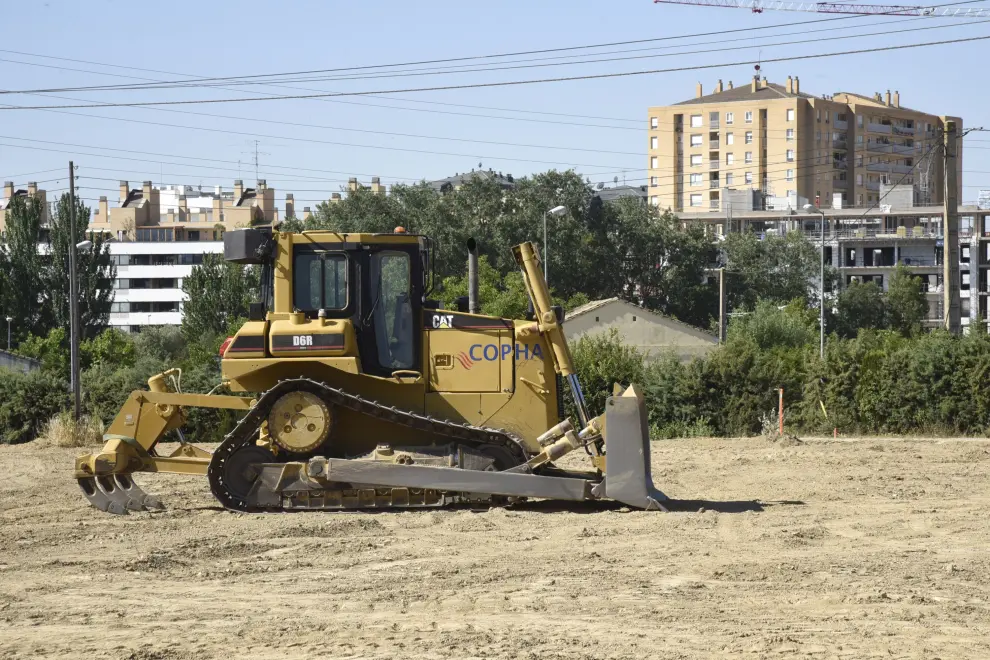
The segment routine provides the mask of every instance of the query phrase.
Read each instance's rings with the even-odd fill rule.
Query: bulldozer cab
[[[429,264],[428,240],[422,237],[401,232],[390,234],[350,234],[331,232],[276,233],[266,227],[229,232],[225,237],[225,259],[236,263],[261,265],[262,275],[262,302],[252,307],[251,322],[270,326],[247,328],[249,336],[269,334],[269,354],[276,357],[309,356],[313,357],[360,356],[360,372],[386,378],[402,372],[423,372],[422,309]],[[254,340],[249,347],[259,349],[259,358],[265,346]],[[234,343],[230,357],[243,357]]]

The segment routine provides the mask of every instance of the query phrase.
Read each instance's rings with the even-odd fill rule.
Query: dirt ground
[[[137,481],[168,504],[168,511],[116,517],[89,508],[68,472],[76,450],[21,446],[0,446],[0,658],[51,657],[165,659],[206,658],[702,658],[747,657],[876,658],[990,658],[990,524],[990,441],[946,439],[809,440],[789,446],[755,438],[678,440],[653,443],[655,481],[676,502],[668,515],[611,506],[568,506],[534,503],[510,509],[378,513],[241,515],[216,509],[204,479],[144,474]]]

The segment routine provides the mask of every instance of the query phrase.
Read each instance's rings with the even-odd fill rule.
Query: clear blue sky
[[[801,26],[795,24],[827,17],[815,14],[657,5],[648,0],[452,2],[263,2],[257,1],[140,3],[121,0],[43,0],[5,10],[0,62],[5,90],[129,83],[186,76],[227,76],[361,66],[653,38],[784,24],[788,27],[609,48],[604,50],[652,49],[606,56],[578,50],[579,59],[649,55],[635,60],[448,75],[285,83],[293,87],[330,91],[379,90],[677,67],[957,38],[990,34],[990,24],[973,21],[958,28],[949,20],[867,17]],[[709,92],[718,78],[744,84],[753,73],[750,64],[716,69],[500,88],[394,94],[388,99],[293,100],[174,107],[170,110],[140,108],[70,110],[92,116],[33,110],[0,112],[0,176],[23,186],[30,179],[53,191],[66,187],[63,171],[70,157],[79,165],[83,198],[117,197],[117,179],[230,186],[235,178],[254,181],[253,140],[259,140],[260,173],[279,193],[295,192],[298,206],[313,205],[341,188],[349,175],[380,175],[384,183],[444,177],[479,166],[517,175],[572,166],[595,181],[645,183],[646,107],[692,98],[697,81]],[[763,73],[775,83],[797,74],[809,94],[900,90],[902,105],[936,113],[962,116],[966,126],[990,126],[990,95],[982,78],[990,41],[846,57],[764,64]],[[235,97],[267,93],[298,94],[306,91],[270,86],[211,89],[58,93],[62,96],[96,102]],[[978,187],[990,188],[990,132],[966,139],[964,200],[975,199]],[[63,98],[6,94],[0,103],[22,105],[71,103]],[[38,57],[55,57],[181,74],[174,75]],[[719,47],[743,47],[723,52],[654,56]],[[461,139],[465,141],[381,135],[375,131]],[[436,104],[459,104],[528,111],[485,110]],[[868,31],[888,34],[855,39],[837,37]],[[806,44],[773,47],[765,44],[804,39]],[[21,141],[12,138],[84,145],[76,147]],[[279,121],[326,126],[322,128],[282,125]],[[141,124],[132,120],[172,124],[186,128]],[[196,115],[189,112],[227,115],[236,119]],[[927,28],[895,35],[893,30]],[[107,75],[49,67],[82,69]]]

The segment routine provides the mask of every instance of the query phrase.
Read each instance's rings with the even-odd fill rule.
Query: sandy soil
[[[51,657],[165,659],[192,658],[652,658],[797,657],[830,658],[990,658],[990,525],[990,442],[983,440],[820,440],[787,447],[759,438],[682,440],[654,443],[655,481],[671,496],[681,500],[668,515],[610,506],[565,506],[535,503],[512,509],[378,513],[245,515],[215,509],[205,480],[159,475],[138,477],[143,488],[161,495],[171,509],[116,518],[90,508],[67,475],[74,450],[29,446],[0,447],[0,658]]]

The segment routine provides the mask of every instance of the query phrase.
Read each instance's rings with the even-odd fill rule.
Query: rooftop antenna
[[[256,139],[253,140],[254,146],[253,152],[248,154],[252,156],[255,172],[255,181],[260,180],[260,161],[259,156],[272,155],[267,152],[260,152],[259,147],[260,141]],[[240,174],[240,160],[239,162],[239,176]]]

